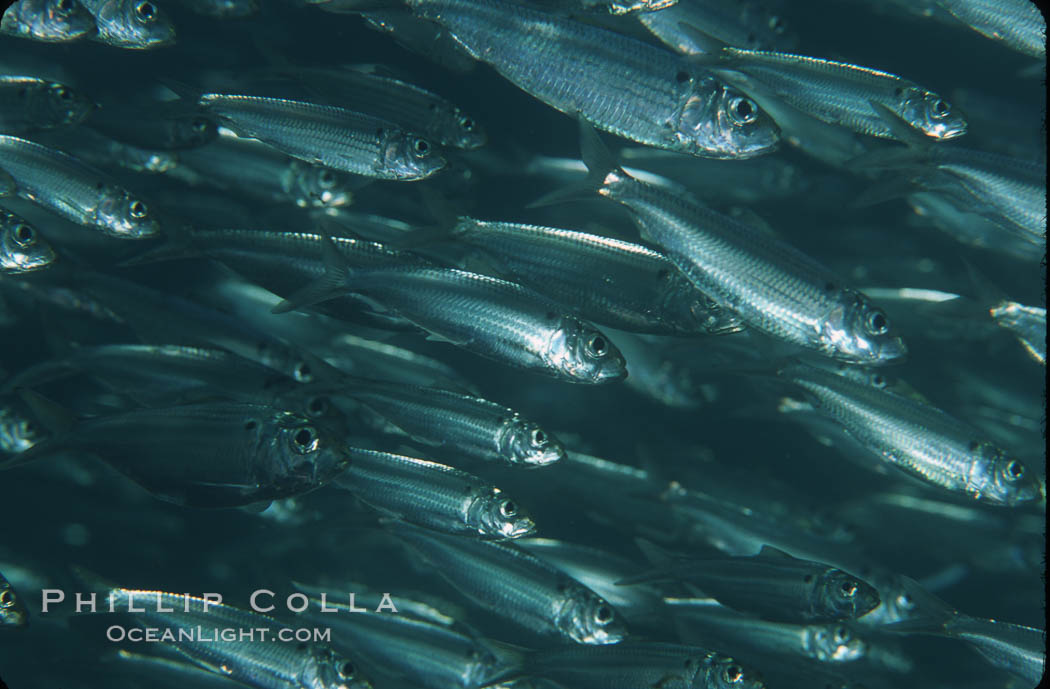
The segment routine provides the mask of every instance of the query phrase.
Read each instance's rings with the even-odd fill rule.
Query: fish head
[[[980,440],[974,440],[969,443],[968,450],[972,457],[967,489],[978,498],[989,503],[1007,506],[1013,506],[1038,501],[1043,498],[1043,490],[1039,477],[1019,460],[1011,456],[991,443]]]
[[[502,539],[512,539],[526,536],[535,532],[535,523],[515,502],[504,495],[495,487],[474,495],[467,509],[467,522],[475,528],[481,536]]]
[[[315,645],[307,648],[307,658],[299,677],[299,685],[305,689],[371,689],[371,683],[359,673],[355,664],[347,658],[322,645]]]
[[[205,115],[196,113],[172,118],[166,122],[166,133],[169,144],[177,148],[192,148],[202,146],[214,140],[219,136],[217,122]]]
[[[56,257],[53,250],[31,225],[14,216],[10,216],[0,224],[0,274],[20,274],[39,270],[52,264]]]
[[[869,584],[847,573],[837,569],[828,569],[817,580],[816,601],[816,612],[822,616],[838,619],[854,619],[862,616],[875,609],[881,601],[877,590]]]
[[[152,0],[110,0],[100,5],[96,12],[96,22],[99,26],[101,40],[111,45],[132,49],[149,49],[175,43],[175,30],[169,18]]]
[[[681,144],[694,155],[723,159],[746,159],[771,152],[777,147],[780,137],[780,130],[772,118],[759,107],[757,103],[742,92],[732,86],[722,85],[712,89],[710,81],[691,76],[684,70],[678,74],[697,85],[690,93],[683,107],[675,134]]]
[[[694,681],[693,685],[709,687],[713,689],[764,689],[765,685],[760,674],[753,670],[746,668],[732,658],[715,654],[710,654],[703,661],[701,665],[701,673],[704,677],[699,681]],[[696,662],[691,660],[687,662]]]
[[[350,188],[350,180],[346,175],[326,167],[306,163],[295,160],[290,163],[282,180],[285,191],[293,196],[297,205],[301,207],[312,207],[331,208],[349,205],[354,198]]]
[[[804,637],[804,647],[810,656],[822,662],[848,662],[857,660],[865,655],[867,646],[863,639],[856,636],[850,628],[842,624],[814,625],[806,627]]]
[[[967,123],[962,114],[948,102],[935,93],[915,87],[902,87],[895,90],[898,101],[898,114],[909,124],[933,139],[944,140],[959,137],[967,132]]]
[[[621,380],[627,377],[626,362],[621,352],[606,336],[596,329],[570,317],[563,317],[558,328],[554,330],[547,344],[547,350],[544,354],[545,359],[567,379],[576,382],[598,384]]]
[[[392,130],[387,132],[380,128],[379,133],[383,158],[382,166],[398,180],[419,180],[429,177],[444,168],[447,163],[436,145],[426,138],[416,134]]]
[[[527,420],[516,414],[505,421],[501,430],[498,443],[501,456],[511,463],[534,467],[545,466],[565,458],[565,451],[559,440],[533,422]]]
[[[34,119],[50,126],[68,126],[81,122],[94,110],[95,104],[75,90],[63,84],[53,82],[46,85],[44,97],[40,102],[38,112],[34,113]]]
[[[28,622],[28,613],[11,585],[0,575],[0,626],[13,626],[18,627],[25,626]]]
[[[469,150],[480,148],[487,143],[487,135],[478,122],[471,116],[456,108],[446,115],[447,121],[440,123],[441,131],[450,133],[449,143],[457,148]]]
[[[907,354],[907,349],[902,339],[896,333],[887,315],[863,296],[851,290],[840,290],[833,307],[821,322],[821,339],[829,356],[852,363],[874,366],[900,363]],[[829,283],[828,288],[834,290],[834,286]]]
[[[0,20],[0,32],[27,36],[43,42],[66,42],[96,34],[96,23],[92,14],[77,0],[44,0],[42,11],[38,11],[36,2],[31,4],[24,0],[9,8]]]
[[[126,239],[142,239],[154,237],[159,234],[160,228],[145,202],[133,196],[125,190],[100,184],[100,201],[96,210],[97,220],[109,235]]]
[[[559,586],[559,592],[565,596],[558,619],[556,623],[559,629],[577,643],[593,645],[602,645],[618,643],[626,637],[627,633],[626,627],[613,606],[603,599],[574,581],[566,579]]]
[[[325,483],[345,469],[350,460],[341,436],[335,429],[290,412],[279,412],[272,418],[273,432],[268,434],[264,430],[262,438],[273,438],[264,446],[271,454],[271,465],[273,473],[291,490],[298,491],[304,488],[315,487]],[[245,428],[250,432],[260,432],[258,421],[252,419],[245,422]]]

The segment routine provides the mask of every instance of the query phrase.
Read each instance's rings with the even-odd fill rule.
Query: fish
[[[989,311],[992,318],[1002,327],[1013,332],[1030,356],[1042,365],[1046,366],[1046,311],[1045,307],[1027,306],[1011,301],[1002,301],[991,307]]]
[[[778,99],[818,120],[873,137],[896,139],[900,138],[879,107],[888,110],[906,126],[932,140],[943,141],[963,136],[967,130],[966,120],[954,106],[936,92],[891,73],[857,65],[795,54],[737,48],[716,43],[709,55],[695,58],[728,82],[758,101],[760,106],[767,100]],[[696,31],[694,37],[704,39],[703,33]]]
[[[540,635],[578,644],[593,645],[616,644],[625,638],[626,630],[615,609],[591,590],[534,556],[508,542],[480,541],[426,531],[413,527],[388,525],[394,536],[431,566],[438,575],[468,599],[512,623]]]
[[[335,481],[335,485],[348,491],[370,506],[410,523],[443,532],[499,540],[523,537],[535,532],[535,523],[518,503],[479,477],[451,467],[421,459],[347,446],[351,464]]]
[[[313,596],[306,615],[314,621],[330,626],[335,631],[333,644],[362,659],[373,677],[386,676],[410,681],[417,686],[432,689],[480,689],[489,685],[489,681],[503,666],[503,661],[492,649],[488,642],[450,624],[430,618],[419,618],[406,614],[393,614],[346,606],[342,603],[325,601],[325,606],[340,613],[335,616],[314,612],[322,606],[320,600]],[[398,596],[399,611],[403,610],[408,602]]]
[[[704,558],[672,563],[656,570],[619,581],[621,585],[664,580],[684,580],[695,584],[707,595],[718,600],[724,606],[772,621],[789,622],[827,622],[853,619],[867,614],[880,604],[878,592],[873,586],[839,569],[793,557],[767,544],[755,555],[746,557]]]
[[[330,237],[322,246],[327,274],[275,309],[283,312],[349,291],[375,301],[379,306],[427,331],[431,337],[458,345],[483,356],[570,382],[597,384],[616,382],[626,377],[626,365],[620,353],[605,335],[586,323],[559,311],[559,307],[518,284],[456,269],[421,266],[411,266],[349,270]]]
[[[48,132],[36,137],[39,142],[72,155],[86,164],[106,169],[118,168],[135,172],[155,174],[166,172],[176,167],[179,161],[175,152],[142,149],[107,137],[90,129],[78,129],[73,131]]]
[[[1036,476],[1020,461],[982,437],[978,432],[932,405],[874,387],[814,367],[796,363],[781,367],[779,375],[806,392],[816,409],[839,423],[872,454],[891,465],[929,485],[993,505],[1014,507],[1042,499],[1043,495]]]
[[[638,143],[713,158],[744,159],[771,152],[776,146],[779,132],[771,120],[749,98],[686,59],[631,38],[520,5],[489,0],[409,0],[408,5],[420,17],[438,22],[476,59],[486,62],[517,86],[564,114],[579,115],[596,127]],[[529,68],[528,64],[543,65],[542,69]]]
[[[647,641],[628,641],[615,645],[540,650],[525,655],[517,671],[505,672],[503,676],[523,675],[548,679],[561,685],[587,689],[624,689],[642,686],[653,687],[711,689],[762,689],[766,686],[759,672],[738,662],[730,657],[695,646]]]
[[[220,19],[239,19],[249,17],[258,13],[260,8],[258,0],[183,0],[182,4],[195,13],[205,16]]]
[[[197,639],[194,634],[172,633],[174,641],[164,642],[194,664],[217,675],[257,689],[371,689],[371,682],[358,672],[353,662],[324,643],[287,641],[278,638],[278,631],[291,629],[269,616],[190,595],[117,587],[97,581],[102,597],[116,612],[128,612],[144,622],[179,631],[222,628],[268,630],[270,644],[252,639],[217,643],[213,640]],[[131,612],[136,600],[142,603],[141,612]]]
[[[18,0],[6,8],[0,20],[0,34],[12,35],[48,43],[61,43],[79,40],[95,35],[97,30],[95,20],[91,12],[77,0]]]
[[[107,236],[123,239],[147,239],[160,234],[160,225],[145,202],[107,176],[69,155],[28,140],[0,134],[0,147],[4,168],[15,180],[19,197],[37,204],[77,224],[97,229]]]
[[[111,138],[142,148],[154,150],[177,151],[202,147],[215,140],[219,135],[219,128],[215,119],[182,104],[165,102],[131,107],[125,104],[107,103],[93,114],[87,126]]]
[[[645,12],[635,15],[640,22],[663,43],[677,52],[685,54],[705,54],[705,45],[693,39],[689,31],[681,29],[683,24],[695,27],[725,44],[742,48],[762,50],[781,50],[793,48],[799,39],[790,30],[783,16],[755,0],[708,0],[701,2],[682,1],[659,12]]]
[[[90,38],[111,46],[124,49],[150,50],[174,44],[176,36],[175,29],[166,13],[150,0],[79,0],[95,18],[97,32]]]
[[[53,249],[33,225],[14,213],[0,207],[0,275],[19,275],[41,270],[49,267],[56,261],[57,257]]]
[[[427,447],[443,446],[450,456],[465,456],[488,461],[497,461],[526,468],[547,466],[564,458],[565,449],[554,435],[516,411],[484,398],[436,388],[357,378],[343,378],[334,392],[338,397],[353,399],[380,416],[398,432]]]
[[[93,454],[160,499],[180,505],[201,508],[226,508],[257,504],[310,491],[323,485],[346,467],[348,458],[338,433],[291,412],[260,404],[212,402],[154,409],[137,409],[89,419],[56,421],[46,415],[44,423],[55,424],[56,436],[17,455],[15,461],[4,463],[6,469],[66,452]]]
[[[20,134],[36,129],[45,129],[76,126],[95,110],[95,104],[77,90],[65,84],[29,76],[5,75],[0,77],[0,131],[10,134]]]
[[[4,576],[0,573],[0,627],[25,627],[28,623],[28,612],[15,590]]]
[[[1036,58],[1045,58],[1046,28],[1045,19],[1035,4],[1026,0],[936,0],[937,5],[948,12],[957,19],[985,37],[995,40],[1012,49]]]
[[[301,208],[337,208],[353,203],[354,193],[364,187],[371,179],[349,174],[289,157],[260,142],[227,136],[222,136],[207,145],[179,152],[179,169],[171,171],[173,177],[183,177],[200,187],[204,183],[226,190],[230,190],[261,201],[288,203]]]
[[[640,182],[618,167],[594,130],[580,120],[582,154],[589,171],[587,187],[627,207],[643,238],[661,247],[668,259],[699,289],[736,315],[748,326],[795,345],[841,361],[876,366],[899,363],[908,350],[885,313],[856,290],[844,285],[841,278],[798,250],[754,228],[716,212],[687,197]],[[555,192],[537,203],[556,201],[561,193]]]
[[[484,146],[488,138],[482,125],[477,119],[441,96],[421,86],[409,82],[381,65],[365,64],[326,68],[288,67],[274,71],[276,75],[297,80],[326,95],[329,104],[344,107],[401,125],[407,130],[417,132],[440,145],[469,150]]]
[[[484,259],[491,258],[500,276],[528,287],[552,300],[571,308],[581,318],[598,324],[635,332],[678,335],[735,332],[743,327],[734,314],[725,312],[709,297],[695,288],[664,256],[641,245],[578,231],[517,223],[485,221],[463,216],[450,232],[451,239],[479,248]]]
[[[379,118],[337,107],[292,100],[233,94],[206,93],[199,96],[196,104],[207,113],[216,117],[240,136],[256,138],[278,150],[305,162],[378,179],[413,181],[427,178],[445,168],[446,161],[438,147],[422,136]]]

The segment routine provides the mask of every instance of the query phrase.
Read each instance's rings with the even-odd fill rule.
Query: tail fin
[[[321,250],[325,273],[315,281],[307,285],[289,297],[273,308],[272,312],[276,314],[284,313],[318,303],[336,297],[343,293],[349,272],[349,268],[345,259],[339,251],[327,229],[320,224],[318,230],[322,237]]]
[[[581,183],[570,185],[547,194],[529,204],[528,208],[540,207],[582,198],[592,198],[593,193],[605,184],[610,174],[614,174],[625,179],[630,176],[620,168],[611,152],[601,140],[593,126],[578,113],[576,115],[579,125],[581,157],[588,170],[587,178]]]

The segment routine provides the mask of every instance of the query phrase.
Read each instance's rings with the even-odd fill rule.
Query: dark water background
[[[66,590],[82,590],[70,577],[70,565],[84,566],[124,585],[175,591],[220,591],[229,603],[244,606],[251,591],[265,587],[287,595],[294,581],[322,584],[341,592],[358,580],[395,593],[424,590],[459,600],[432,572],[418,571],[373,528],[371,514],[331,487],[297,499],[305,523],[283,524],[239,511],[192,511],[158,501],[93,460],[31,466],[0,475],[0,572],[13,563]],[[720,400],[699,410],[672,410],[645,400],[624,387],[573,386],[518,372],[410,334],[394,340],[446,361],[477,383],[484,396],[520,410],[591,454],[652,470],[702,488],[708,472],[732,472],[742,490],[788,490],[833,515],[841,502],[897,483],[861,470],[789,423],[739,417],[734,412],[756,401],[754,389],[732,379],[719,381]],[[11,59],[46,60],[67,70],[82,89],[115,95],[149,88],[160,74],[193,84],[201,69],[256,69],[272,51],[297,64],[383,63],[408,72],[419,83],[444,95],[482,122],[496,154],[522,149],[548,155],[577,156],[576,124],[480,65],[468,75],[453,74],[398,46],[390,37],[369,30],[355,17],[273,6],[251,20],[216,21],[165,6],[179,30],[177,46],[148,52],[124,51],[97,44],[43,45],[0,37],[0,65]],[[909,226],[903,201],[855,210],[847,204],[865,185],[788,148],[776,153],[811,174],[815,187],[803,197],[751,206],[793,244],[864,286],[931,288],[978,296],[966,268],[967,261],[1014,301],[1043,305],[1045,268],[961,246],[935,230]],[[782,2],[782,15],[799,37],[799,53],[841,59],[897,73],[948,96],[956,89],[974,90],[1007,103],[1011,122],[1021,117],[1031,128],[1015,135],[1032,143],[1031,157],[1043,156],[1044,87],[1042,79],[1016,76],[1032,61],[965,30],[869,12],[861,2]],[[1044,369],[1031,362],[1005,330],[972,341],[940,333],[903,332],[912,355],[896,373],[951,413],[967,371],[986,377],[1024,402],[1035,419],[1044,416]],[[113,649],[93,624],[37,618],[22,632],[0,631],[0,675],[12,688],[99,689],[158,686],[151,677],[134,677],[98,660]],[[1042,572],[973,573],[938,594],[969,614],[1042,627],[1045,621]],[[596,523],[539,482],[495,470],[485,476],[513,493],[536,516],[541,536],[591,543],[640,559],[625,533]],[[478,217],[566,226],[594,211],[591,205],[527,211],[523,206],[545,190],[507,176],[480,177],[454,194]],[[945,687],[1004,687],[1007,678],[963,646],[935,639],[907,638],[919,669],[900,686]],[[920,579],[950,566],[913,538],[907,524],[887,523],[858,525],[866,546],[887,567]],[[0,364],[10,372],[41,358],[46,346],[40,319],[25,311],[2,327]],[[191,288],[201,273],[188,263],[173,263],[125,273],[176,293]],[[496,618],[472,612],[471,623],[500,639],[528,643]],[[1032,466],[1044,465],[1041,433],[1033,432],[1016,452]],[[993,126],[967,136],[966,145],[975,147],[1011,134]],[[625,217],[598,208],[622,237],[635,236]],[[629,524],[634,516],[609,503],[606,516]],[[968,533],[945,534],[965,551]],[[419,204],[405,184],[406,208]]]

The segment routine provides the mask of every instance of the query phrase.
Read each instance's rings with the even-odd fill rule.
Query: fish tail
[[[325,271],[321,277],[292,294],[274,307],[271,312],[278,314],[302,308],[337,297],[345,293],[345,286],[351,271],[345,259],[339,252],[327,229],[322,225],[317,228],[322,237],[321,250]]]
[[[600,190],[609,183],[629,178],[628,174],[620,168],[613,155],[602,141],[593,126],[578,113],[576,117],[579,125],[581,156],[588,172],[584,182],[567,186],[549,193],[528,204],[528,208],[540,207],[573,200],[593,198],[594,192]]]

